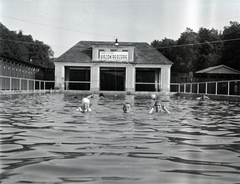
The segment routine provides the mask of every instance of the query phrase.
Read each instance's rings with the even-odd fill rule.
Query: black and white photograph
[[[0,183],[5,184],[183,184],[240,184],[240,0],[0,0]]]

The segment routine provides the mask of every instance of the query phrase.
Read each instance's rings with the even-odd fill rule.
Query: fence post
[[[35,84],[36,86],[35,82],[37,81],[33,80],[33,89],[35,93]]]
[[[230,81],[228,81],[228,97],[230,93]]]
[[[11,93],[12,85],[12,78],[10,76],[10,87],[9,85],[10,88],[9,89]]]
[[[205,86],[206,84],[205,89],[205,94],[207,94],[207,83],[208,85],[208,83],[206,82]]]
[[[29,79],[27,79],[27,91],[29,91]]]
[[[19,80],[19,89],[21,92],[21,77]]]

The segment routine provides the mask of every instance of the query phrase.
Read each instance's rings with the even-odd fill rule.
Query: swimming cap
[[[90,104],[90,100],[87,98],[83,98],[82,100],[82,104]]]
[[[156,97],[155,93],[154,95],[153,93],[151,96],[152,99],[155,99]]]

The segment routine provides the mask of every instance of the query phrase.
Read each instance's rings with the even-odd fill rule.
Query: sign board
[[[109,61],[128,61],[129,58],[128,55],[130,53],[126,52],[107,52],[103,51],[101,52],[100,53],[99,58],[100,60]]]

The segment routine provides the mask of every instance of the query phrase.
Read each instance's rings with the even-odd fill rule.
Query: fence
[[[170,86],[170,92],[187,93],[203,94],[226,95],[230,96],[233,95],[240,95],[240,80],[230,80],[228,81],[218,81],[191,83],[171,83]],[[0,90],[7,90],[9,91],[14,90],[19,91],[24,90],[28,91],[33,90],[47,90],[54,89],[55,81],[36,80],[34,79],[21,78],[5,76],[0,76]],[[64,89],[70,89],[67,87],[73,88],[73,89],[81,87],[81,90],[90,90],[90,82],[88,81],[77,81],[69,82],[71,81],[67,81],[65,82],[66,88]]]
[[[0,76],[0,90],[5,90],[12,91],[12,90],[16,91],[20,90],[19,91],[25,90],[27,91],[34,90],[41,90],[54,89],[55,81],[47,81],[31,79],[14,77],[4,76]]]
[[[229,95],[227,96],[234,95],[240,95],[240,80],[232,80],[228,81],[215,81],[207,82],[189,83],[172,83],[170,87],[170,91],[173,92],[186,93],[205,94],[224,95]]]

